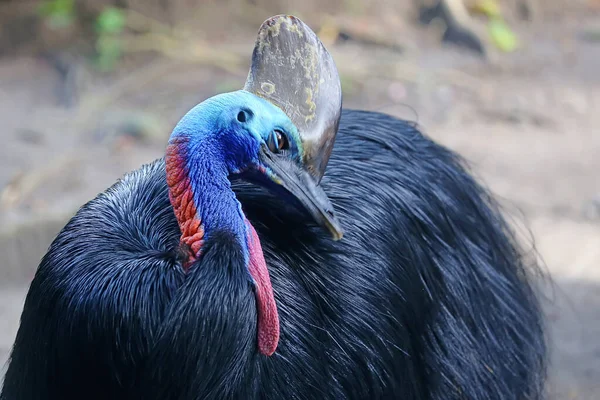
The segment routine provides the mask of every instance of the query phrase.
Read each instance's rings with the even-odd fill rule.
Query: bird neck
[[[172,138],[167,148],[166,162],[167,182],[169,189],[169,196],[182,233],[181,244],[189,249],[190,255],[187,266],[200,256],[203,244],[207,236],[216,229],[226,230],[234,234],[247,257],[248,251],[246,220],[239,203],[231,187],[226,165],[219,157],[218,145],[208,139],[191,144],[189,138],[183,136]]]
[[[233,233],[243,251],[248,275],[254,287],[257,308],[258,326],[257,338],[259,351],[265,355],[273,354],[277,346],[280,332],[279,319],[269,275],[259,239],[255,230],[244,215],[240,204],[235,196],[228,178],[228,170],[223,160],[213,159],[219,155],[219,146],[208,140],[190,146],[189,138],[176,136],[171,139],[167,149],[166,161],[167,183],[169,187],[169,196],[182,233],[181,244],[189,249],[189,259],[183,264],[186,270],[200,257],[205,239],[216,230],[225,230]]]

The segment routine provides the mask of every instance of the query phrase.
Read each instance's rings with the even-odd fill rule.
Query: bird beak
[[[244,89],[268,101],[283,110],[297,128],[302,150],[300,161],[271,153],[265,145],[260,152],[260,159],[268,179],[302,205],[317,223],[329,230],[335,240],[341,239],[343,234],[340,224],[334,213],[331,202],[319,185],[330,156],[338,129],[342,105],[341,82],[333,59],[314,32],[298,18],[287,15],[279,15],[270,18],[263,23],[259,30],[253,53],[251,66]]]
[[[286,157],[276,155],[269,151],[266,145],[262,145],[259,155],[261,162],[266,168],[266,174],[269,179],[286,192],[299,202],[302,207],[308,212],[317,224],[325,228],[331,233],[334,240],[340,240],[343,235],[343,231],[339,222],[334,212],[333,207],[329,199],[321,187],[316,184],[314,178],[305,170],[298,166],[298,164]]]

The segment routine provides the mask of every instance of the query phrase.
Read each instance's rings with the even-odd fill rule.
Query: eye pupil
[[[240,122],[246,122],[247,120],[247,116],[246,112],[242,111],[240,111],[237,115],[237,120]]]
[[[273,136],[272,134],[268,142],[269,148],[272,152],[277,153],[282,150],[286,150],[289,148],[289,144],[287,138],[285,134],[279,130],[275,130]]]
[[[279,150],[281,150],[283,146],[283,138],[282,134],[278,131],[276,131],[277,146]]]

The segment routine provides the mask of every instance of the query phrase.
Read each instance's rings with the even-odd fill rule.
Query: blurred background
[[[497,195],[528,250],[537,250],[551,278],[543,281],[552,353],[549,388],[552,399],[600,399],[600,0],[313,0],[291,1],[263,0],[0,0],[0,339],[0,377],[12,343],[28,284],[50,241],[76,209],[109,186],[123,174],[161,156],[174,123],[195,104],[216,93],[239,89],[244,84],[257,29],[267,17],[285,12],[300,17],[316,31],[335,58],[342,79],[345,107],[380,111],[417,122],[426,134],[460,153],[472,164],[473,172]]]

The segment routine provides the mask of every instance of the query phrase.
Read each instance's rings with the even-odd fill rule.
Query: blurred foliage
[[[74,0],[48,0],[41,3],[39,7],[39,12],[45,19],[49,27],[53,29],[61,29],[69,27],[74,23],[76,16],[74,4]]]
[[[516,35],[505,21],[501,11],[500,6],[496,0],[479,0],[472,4],[469,11],[474,14],[479,14],[485,16],[488,20],[487,27],[492,43],[500,50],[504,52],[513,52],[518,46],[518,40]]]
[[[498,4],[495,0],[482,0],[473,4],[471,8],[471,12],[486,15],[487,17],[494,18],[501,16],[500,8]]]
[[[123,11],[114,7],[107,7],[99,14],[96,20],[96,30],[97,34],[96,47],[97,55],[96,64],[99,69],[105,71],[114,69],[123,54],[123,46],[121,36],[126,24],[126,18]]]
[[[118,8],[112,7],[107,7],[101,12],[97,18],[96,23],[96,29],[99,34],[120,34],[124,30],[126,22],[126,18],[124,12]]]
[[[503,19],[499,17],[491,18],[488,24],[488,30],[493,43],[496,47],[502,51],[507,52],[511,52],[515,50],[518,45],[518,41],[516,36],[510,28],[504,21]]]
[[[96,67],[102,71],[109,71],[115,68],[122,56],[123,52],[123,48],[121,36],[126,26],[126,16],[124,10],[110,6],[104,6],[95,18],[95,44],[96,54],[95,63]],[[51,29],[58,30],[70,28],[77,22],[79,17],[76,9],[74,0],[46,0],[41,3],[39,9],[39,14],[43,17],[45,22]]]
[[[198,18],[191,18],[193,7],[207,7],[200,12],[196,12],[200,17],[210,15],[216,8],[216,3],[211,7],[210,3],[197,0],[188,3],[173,1],[167,3],[174,8],[168,12],[150,12],[158,2],[125,2],[127,8],[117,8],[114,1],[41,0],[39,12],[47,26],[56,30],[60,29],[94,27],[91,31],[95,51],[94,66],[101,71],[112,71],[117,67],[124,54],[134,51],[158,51],[172,56],[182,36],[174,35],[177,30],[164,21],[166,15],[178,22],[187,20],[179,14],[183,14],[193,22]],[[335,13],[322,12],[316,20],[316,30],[326,46],[334,45],[342,34],[349,35],[356,42],[371,44],[387,44],[386,30],[373,24],[366,29],[355,21],[365,16],[375,2],[362,0],[338,0],[332,9],[343,10],[343,14],[355,16],[345,25],[356,25],[348,32],[348,27],[340,26],[340,18],[334,18]],[[505,52],[510,52],[516,49],[518,45],[517,36],[505,21],[498,0],[475,0],[469,3],[469,13],[481,15],[486,18],[487,31],[492,45]],[[245,6],[243,14],[245,18],[261,20],[269,14],[264,8],[273,8],[275,1],[267,0],[237,0],[236,4]],[[285,11],[297,15],[301,18],[309,18],[297,8],[297,4]],[[309,7],[302,4],[300,8],[320,7],[328,8],[314,0]],[[184,56],[193,57],[192,50],[183,50]],[[205,30],[208,35],[217,30],[208,26]],[[234,21],[241,16],[226,14]],[[371,36],[380,29],[383,33],[376,37]],[[145,12],[139,12],[140,6]],[[202,27],[207,23],[203,19]]]

